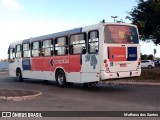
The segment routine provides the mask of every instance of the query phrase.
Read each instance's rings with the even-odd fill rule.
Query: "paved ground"
[[[36,99],[16,102],[10,101],[0,101],[0,111],[55,111],[90,111],[160,111],[160,86],[147,86],[137,85],[139,86],[133,85],[121,85],[109,86],[94,88],[85,88],[83,85],[79,84],[74,84],[72,87],[68,88],[61,88],[57,87],[55,82],[50,82],[46,83],[42,81],[38,80],[29,80],[29,79],[22,82],[17,81],[10,78],[9,77],[7,73],[0,73],[0,88],[15,89],[19,89],[34,90],[42,92],[43,95],[42,95]],[[83,118],[77,118],[81,120],[85,119]]]

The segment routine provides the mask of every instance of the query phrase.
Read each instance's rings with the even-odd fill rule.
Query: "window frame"
[[[99,31],[97,30],[92,30],[88,32],[88,52],[90,54],[97,54],[99,51]],[[90,42],[89,41],[91,32],[97,32],[98,41]],[[98,51],[96,52],[90,52],[90,44],[89,43],[98,43]]]
[[[22,46],[22,57],[25,58],[30,58],[31,56],[31,44],[29,43],[23,43]],[[24,51],[30,51],[30,57],[24,57]],[[24,44],[29,44],[29,49],[28,50],[24,50],[23,47]]]
[[[83,33],[78,33],[70,35],[69,38],[69,54],[72,55],[79,55],[86,54],[87,52],[87,33],[85,32],[81,32]],[[85,53],[83,53],[83,50],[81,53],[77,53],[75,54],[72,52],[71,51],[71,45],[73,47],[73,45],[81,45],[79,44],[71,44],[71,37],[75,35],[80,35],[83,34],[84,35],[84,39],[85,43],[81,43],[81,44],[85,44],[85,50],[86,48]],[[74,48],[72,48],[72,49],[73,49]]]
[[[42,50],[41,52],[42,46],[42,42],[40,41],[35,41],[31,43],[31,57],[36,58],[37,57],[41,57],[42,55]],[[35,50],[39,50],[39,56],[33,56],[32,51]],[[39,49],[33,49],[33,44],[35,43],[38,42],[39,44]]]
[[[54,39],[54,46],[53,44],[54,48],[54,55],[57,56],[64,56],[68,55],[69,49],[68,51],[69,43],[69,37],[67,36],[62,36],[60,37],[58,37]],[[65,53],[66,54],[62,54],[58,55],[57,52],[56,47],[65,47],[66,48]],[[66,38],[65,43],[65,45],[63,46],[56,46],[57,42],[58,44],[58,39],[61,38]]]
[[[10,63],[15,62],[15,47],[9,47],[8,50],[8,62]],[[12,53],[12,57],[11,59],[11,55]],[[13,57],[13,55],[14,55],[14,56]]]
[[[42,40],[41,47],[41,56],[44,57],[48,57],[53,56],[54,50],[53,38],[49,38],[49,39]],[[51,43],[51,45],[52,46],[48,47],[43,48],[43,42],[45,41],[49,41],[50,39]],[[45,56],[45,54],[44,50],[48,48],[50,48],[50,50],[51,54],[47,56]],[[52,51],[51,49],[52,47]]]
[[[17,44],[16,46],[15,44],[15,58],[17,59],[21,59],[22,57],[22,45],[21,44]],[[17,46],[20,46],[20,51],[17,51]],[[20,53],[21,56],[19,57],[17,57],[17,53]]]

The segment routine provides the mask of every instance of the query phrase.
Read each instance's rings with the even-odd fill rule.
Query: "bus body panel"
[[[99,72],[100,74],[100,54],[99,56],[100,48],[98,52],[99,53],[92,54],[87,52],[86,54],[82,54],[82,61],[81,76],[81,83],[94,82],[99,81],[100,79]],[[88,26],[83,28],[82,31],[82,32],[86,32],[87,33],[91,31],[94,31],[95,30],[99,32],[100,35],[100,25],[98,24],[99,25]],[[87,49],[89,49],[88,47],[87,45]]]
[[[141,68],[139,63],[140,61],[140,46],[139,44],[135,44],[117,43],[119,44],[113,43],[114,44],[108,43],[102,43],[102,45],[101,45],[103,50],[102,57],[103,57],[102,62],[103,63],[101,66],[101,80],[103,80],[115,78],[125,78],[129,77],[140,76],[141,72]],[[119,25],[116,26],[125,25],[127,24],[125,24],[121,24]],[[111,24],[107,24],[103,26],[110,25]],[[105,39],[101,40],[104,41],[104,40]],[[128,25],[131,26],[133,25]],[[134,25],[133,27],[135,27]],[[103,36],[105,36],[104,34]]]
[[[44,80],[50,80],[55,81],[55,74],[56,70],[60,68],[61,69],[65,72],[67,82],[82,83],[95,82],[97,81],[110,79],[131,77],[136,76],[140,76],[141,72],[141,69],[138,64],[139,64],[140,56],[140,45],[138,44],[114,44],[104,43],[105,39],[104,36],[105,36],[104,32],[106,24],[107,25],[113,25],[120,26],[118,25],[133,26],[129,24],[106,23],[100,23],[100,24],[89,26],[84,27],[58,33],[51,34],[30,39],[18,42],[12,43],[9,45],[15,47],[15,45],[25,43],[32,43],[36,41],[38,41],[42,42],[42,40],[64,36],[66,36],[71,37],[69,36],[73,34],[84,33],[84,31],[87,35],[90,31],[97,30],[99,33],[99,48],[98,53],[89,54],[88,51],[88,39],[87,42],[87,46],[86,50],[87,50],[86,54],[70,55],[70,54],[61,56],[57,56],[55,55],[47,57],[35,57],[15,59],[14,62],[10,62],[9,65],[9,73],[11,77],[16,77],[16,68],[20,68],[22,72],[22,76],[25,78],[30,78]]]
[[[22,58],[16,58],[16,56],[14,53],[14,56],[11,56],[15,59],[11,62],[9,62],[9,75],[13,77],[16,77],[16,72],[17,68],[20,68],[21,70],[22,66]],[[10,48],[13,48],[15,53],[15,50],[16,45],[21,45],[22,43],[22,41],[18,41],[16,42],[15,42],[11,44],[10,43]]]

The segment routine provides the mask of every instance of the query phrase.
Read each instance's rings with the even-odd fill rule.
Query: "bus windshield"
[[[132,26],[120,25],[106,25],[104,31],[104,38],[105,36],[104,41],[106,43],[119,43],[134,44],[138,44],[139,42],[138,37],[137,30],[136,28]]]

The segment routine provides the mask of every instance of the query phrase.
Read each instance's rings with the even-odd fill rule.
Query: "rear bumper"
[[[141,72],[141,69],[137,70],[139,71],[131,71],[117,72],[109,72],[101,71],[101,80],[111,79],[116,78],[126,78],[131,77],[140,76]]]

